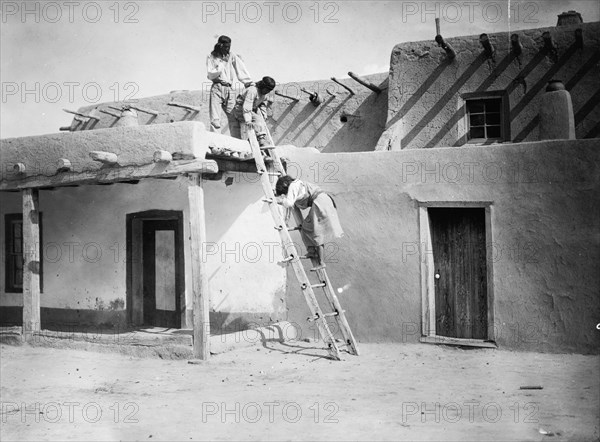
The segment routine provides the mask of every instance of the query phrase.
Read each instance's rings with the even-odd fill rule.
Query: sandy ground
[[[294,342],[244,348],[214,356],[209,362],[139,358],[113,353],[99,353],[80,350],[1,345],[1,440],[431,440],[590,441],[599,439],[600,358],[595,356],[519,353],[481,349],[472,350],[423,344],[362,344],[360,357],[347,355],[342,363],[324,359],[326,352],[312,343]],[[522,390],[520,386],[540,386],[544,389]]]

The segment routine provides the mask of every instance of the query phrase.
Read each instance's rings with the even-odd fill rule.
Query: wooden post
[[[286,95],[277,91],[275,91],[274,94],[278,96],[292,100],[296,102],[300,101],[299,100],[298,98],[292,97],[288,95]]]
[[[341,86],[348,91],[351,95],[355,95],[355,93],[352,89],[341,82],[334,77],[331,77],[331,80],[335,82],[337,84]]]
[[[41,327],[40,310],[40,243],[38,189],[26,189],[22,191],[23,217],[22,232],[23,238],[23,335],[27,341],[32,339],[35,331],[39,331]]]
[[[210,352],[209,336],[210,332],[209,309],[209,296],[208,276],[206,272],[206,264],[202,262],[201,252],[202,248],[202,243],[206,241],[204,198],[200,174],[190,174],[190,182],[188,188],[188,195],[190,219],[190,236],[191,258],[192,285],[193,307],[193,349],[194,357],[204,360],[208,359]]]
[[[349,76],[360,84],[373,91],[377,93],[378,94],[382,92],[382,89],[381,89],[372,83],[365,79],[357,75],[352,72],[348,72]]]

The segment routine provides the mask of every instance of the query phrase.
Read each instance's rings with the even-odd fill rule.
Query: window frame
[[[510,131],[510,111],[509,100],[507,92],[503,91],[494,91],[465,93],[461,94],[464,105],[466,133],[464,138],[466,144],[488,144],[509,142],[511,140]],[[469,102],[478,101],[483,101],[486,100],[500,100],[500,137],[478,138],[471,138],[471,129],[470,114],[468,108]],[[485,122],[484,129],[485,131]]]
[[[15,254],[11,250],[11,246],[14,244],[13,231],[12,227],[16,221],[21,223],[21,257],[23,257],[23,232],[22,228],[23,222],[23,217],[22,213],[8,213],[4,215],[5,227],[5,262],[4,266],[5,276],[5,284],[4,289],[5,293],[23,293],[23,289],[22,284],[20,287],[15,285],[12,279],[12,274],[14,271],[11,265],[12,260],[8,257]],[[40,211],[39,216],[40,243],[39,241],[40,270],[40,292],[43,293],[43,243],[42,214]]]

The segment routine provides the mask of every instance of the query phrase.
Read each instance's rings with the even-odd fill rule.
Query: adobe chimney
[[[561,13],[558,17],[557,26],[562,26],[575,25],[583,23],[583,21],[580,13],[573,10],[569,10],[571,11]]]

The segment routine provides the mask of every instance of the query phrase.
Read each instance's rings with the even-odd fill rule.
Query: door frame
[[[126,214],[126,309],[128,323],[134,326],[143,325],[143,295],[142,288],[143,262],[142,258],[143,232],[143,221],[175,220],[178,228],[175,232],[176,264],[175,268],[176,286],[178,301],[180,321],[181,327],[185,327],[186,321],[185,282],[183,211],[161,210],[150,210],[141,212]]]
[[[493,213],[493,202],[487,201],[418,201],[420,246],[421,295],[422,305],[422,328],[420,342],[496,348],[495,340],[494,313],[493,257],[493,233],[491,220]],[[428,210],[430,208],[481,208],[485,210],[486,258],[487,284],[487,328],[488,336],[486,340],[457,338],[437,335],[436,330],[435,297],[435,281],[434,276],[435,272],[433,260],[433,248]]]

